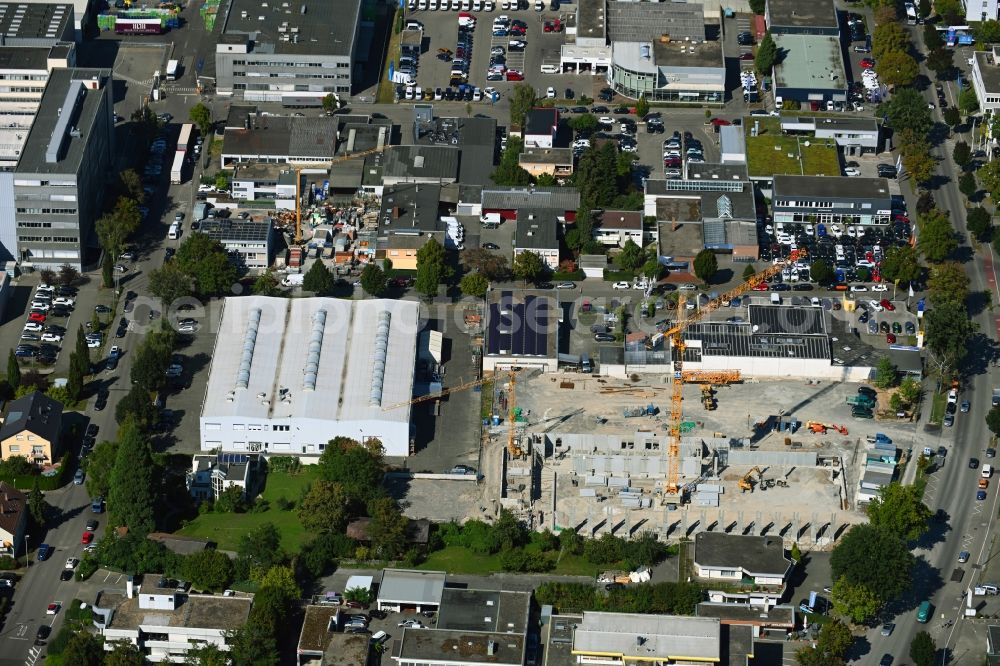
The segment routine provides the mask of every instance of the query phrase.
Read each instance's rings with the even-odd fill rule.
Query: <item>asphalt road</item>
[[[918,560],[912,591],[894,611],[896,628],[890,637],[882,637],[877,629],[868,633],[871,650],[857,658],[858,663],[873,663],[884,654],[894,655],[896,664],[908,661],[910,643],[918,631],[928,630],[943,653],[939,653],[940,663],[970,649],[974,664],[981,653],[981,645],[971,646],[971,637],[962,635],[964,600],[961,595],[976,582],[976,571],[985,559],[988,534],[993,527],[998,505],[997,480],[992,481],[986,501],[975,500],[979,470],[968,469],[969,457],[984,460],[983,452],[990,439],[983,416],[991,408],[991,386],[1000,385],[987,359],[976,369],[963,386],[959,399],[972,402],[969,415],[959,414],[954,428],[941,430],[941,441],[950,451],[942,468],[932,474],[925,499],[932,511],[943,511],[948,523],[934,523],[929,539],[913,551]],[[940,160],[937,173],[950,179],[947,184],[933,191],[938,207],[951,213],[953,223],[960,236],[968,238],[964,216],[956,213],[965,211],[964,198],[957,189],[957,170],[951,160],[952,147],[957,139],[950,138],[930,152]],[[980,253],[964,264],[970,282],[969,293],[995,289],[984,272],[983,257]],[[995,340],[998,334],[993,317],[986,310],[972,318],[987,338]],[[933,618],[926,626],[916,622],[916,608],[923,599],[929,599],[933,605]],[[950,105],[957,101],[955,87],[947,83],[946,89]],[[970,562],[958,564],[958,555],[962,550],[971,552]],[[917,30],[910,30],[914,44],[923,44]],[[907,193],[908,209],[915,210],[915,197]],[[928,101],[935,101],[932,86],[923,93]],[[934,110],[934,118],[941,122],[940,110]],[[982,250],[990,252],[988,244]]]

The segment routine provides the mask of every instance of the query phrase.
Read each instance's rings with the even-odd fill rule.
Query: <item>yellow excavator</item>
[[[755,466],[739,481],[739,486],[742,492],[750,491],[752,493],[754,489],[754,485],[752,477],[755,471],[757,474],[759,483],[763,482],[763,472],[759,467]]]

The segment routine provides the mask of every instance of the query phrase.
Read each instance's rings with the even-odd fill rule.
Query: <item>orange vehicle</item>
[[[980,478],[979,481],[978,487],[981,489],[987,489],[989,485],[989,480],[985,478]]]

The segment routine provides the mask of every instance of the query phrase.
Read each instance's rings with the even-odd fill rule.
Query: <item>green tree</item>
[[[103,662],[103,666],[143,666],[144,662],[144,655],[134,643],[124,639],[109,642],[114,646],[112,651],[105,653]]]
[[[889,358],[884,356],[879,359],[876,368],[876,374],[874,382],[877,387],[884,389],[890,388],[896,384],[898,371]]]
[[[897,22],[888,22],[876,26],[872,33],[872,55],[876,61],[880,61],[890,54],[908,52],[910,45],[909,36],[905,29]]]
[[[528,111],[535,107],[537,100],[536,94],[533,86],[527,83],[517,83],[509,93],[508,98],[510,107],[510,123],[512,127],[523,127],[525,117]]]
[[[148,442],[133,422],[127,422],[119,429],[117,454],[109,485],[108,508],[112,525],[128,527],[130,534],[144,536],[155,529],[154,507],[157,487],[153,480],[159,476],[155,468],[150,447]]]
[[[80,276],[79,271],[69,264],[62,264],[59,269],[59,281],[64,286],[71,286],[79,280]]]
[[[630,271],[634,271],[640,267],[644,262],[645,258],[642,248],[632,240],[628,239],[623,246],[621,251],[616,258],[616,262],[623,270]]]
[[[218,550],[211,549],[198,551],[183,558],[184,577],[198,590],[218,591],[227,588],[232,581],[233,575],[233,566],[230,558]]]
[[[969,231],[981,242],[986,242],[992,237],[992,221],[990,213],[984,207],[978,206],[968,210],[966,221],[966,225]]]
[[[102,254],[101,265],[102,284],[106,288],[111,288],[114,284],[114,274],[113,272],[114,264],[111,252],[105,252]]]
[[[644,118],[648,114],[650,109],[650,105],[644,94],[641,94],[636,103],[636,115],[640,118]]]
[[[986,423],[990,431],[995,435],[1000,436],[1000,405],[992,407],[987,413],[986,418],[985,416]]]
[[[708,249],[702,249],[695,257],[693,262],[695,274],[700,280],[707,283],[711,281],[718,269],[718,262],[714,252]]]
[[[99,637],[84,630],[78,630],[72,632],[64,650],[61,655],[62,663],[77,666],[101,666],[104,658],[103,642]]]
[[[794,563],[798,563],[802,559],[802,555],[801,551],[797,542],[794,542],[790,550],[790,557]]]
[[[485,296],[489,288],[490,283],[488,278],[482,274],[477,272],[466,274],[460,281],[460,289],[464,295],[468,296],[481,297]]]
[[[877,61],[875,69],[884,83],[891,86],[906,86],[911,84],[919,73],[918,65],[912,56],[905,52],[889,52]]]
[[[853,637],[849,629],[836,619],[823,625],[820,631],[818,639],[815,644],[800,649],[795,653],[798,666],[843,666],[848,650],[853,642]]]
[[[81,460],[81,465],[86,473],[85,482],[86,489],[90,497],[108,497],[110,489],[110,481],[117,455],[118,445],[116,441],[105,441],[97,444],[88,456]]]
[[[881,273],[883,278],[889,281],[911,282],[920,278],[921,270],[916,250],[908,245],[894,246],[886,250],[881,267]]]
[[[327,115],[331,114],[339,108],[339,102],[336,97],[336,96],[331,93],[322,98],[322,108]]]
[[[127,197],[120,197],[111,213],[105,215],[98,219],[95,226],[99,241],[103,249],[111,254],[112,259],[118,256],[125,248],[127,239],[139,228],[142,218],[138,202],[134,199]]]
[[[381,559],[391,560],[396,559],[406,551],[406,532],[408,524],[408,520],[403,514],[395,500],[390,497],[379,497],[370,501],[368,505],[368,511],[370,519],[368,526],[368,535],[372,554]]]
[[[195,291],[202,296],[228,295],[237,279],[237,270],[230,259],[229,253],[219,241],[212,239],[208,234],[196,233],[188,236],[178,249],[174,260],[180,268],[193,278]]]
[[[342,487],[347,496],[351,512],[356,513],[365,507],[370,500],[383,494],[382,480],[385,469],[384,453],[380,441],[373,439],[366,440],[364,445],[350,438],[339,437],[329,441],[320,457],[318,464],[320,477]]]
[[[243,496],[243,491],[239,486],[233,485],[226,488],[216,495],[213,509],[217,513],[243,513],[246,509],[246,503]]]
[[[959,95],[958,104],[961,111],[968,115],[978,110],[979,108],[979,102],[974,89],[971,87],[963,89]]]
[[[895,598],[910,586],[910,574],[914,560],[906,545],[900,538],[888,531],[873,525],[859,524],[849,529],[831,552],[830,563],[834,581],[844,577],[848,583],[867,586],[883,603]]]
[[[267,296],[281,296],[283,293],[278,280],[273,271],[267,270],[259,275],[254,282],[251,289],[254,295]]]
[[[212,112],[207,106],[199,102],[189,109],[189,120],[196,125],[199,131],[202,136],[208,136],[212,128]]]
[[[969,290],[969,280],[961,264],[954,262],[945,262],[931,267],[927,285],[929,298],[934,305],[939,305],[948,302],[964,304],[968,296]]]
[[[38,477],[36,476],[31,490],[28,497],[28,505],[31,516],[37,526],[43,526],[45,522],[45,510],[46,504],[43,493],[40,488],[40,483]]]
[[[581,208],[589,212],[595,208],[609,208],[619,192],[618,179],[618,153],[614,142],[607,142],[600,145],[593,145],[580,156],[574,175],[574,180],[580,193]],[[590,238],[585,234],[583,238]]]
[[[964,141],[958,141],[953,148],[953,159],[958,166],[964,168],[970,162],[972,155],[972,151],[969,145]]]
[[[744,281],[748,280],[754,276],[757,271],[756,267],[752,264],[748,264],[745,268],[743,272],[742,277]],[[817,279],[811,275],[812,279],[815,280]],[[812,264],[815,265],[815,262]]]
[[[303,290],[314,292],[317,295],[327,295],[332,291],[335,281],[334,277],[321,259],[317,259],[306,273],[303,279]]]
[[[278,666],[279,662],[277,641],[273,629],[272,624],[255,618],[252,611],[251,616],[243,626],[233,632],[229,637],[229,649],[228,656],[236,666]]]
[[[388,285],[388,279],[381,267],[374,263],[368,263],[362,271],[360,278],[362,289],[367,293],[376,297],[381,297],[384,293]]]
[[[766,0],[750,0],[749,5],[752,12],[756,15],[764,15],[766,6]]]
[[[835,612],[846,617],[855,623],[860,624],[866,622],[877,615],[883,606],[882,602],[866,585],[849,583],[846,578],[840,578],[834,584],[831,595]]]
[[[930,309],[924,316],[925,346],[929,353],[928,358],[940,377],[948,377],[957,369],[968,353],[968,339],[978,330],[978,326],[969,318],[967,310],[961,303],[946,302],[941,305]]]
[[[923,28],[922,32],[923,36],[923,40],[926,48],[933,56],[933,51],[940,50],[943,45],[943,42],[934,24],[930,23],[926,23]]]
[[[417,292],[422,294],[428,298],[432,298],[437,295],[440,284],[451,277],[452,269],[448,264],[445,248],[432,236],[417,252],[417,274],[414,286]]]
[[[526,283],[536,281],[546,273],[547,269],[546,265],[538,253],[530,251],[523,251],[515,255],[512,267],[512,272],[515,277]]]
[[[286,556],[280,544],[280,534],[274,524],[270,522],[266,522],[248,530],[240,539],[237,549],[238,563],[252,579],[259,581],[271,568],[280,564],[285,560]]]
[[[640,269],[640,274],[645,277],[654,282],[658,282],[660,280],[666,275],[667,271],[666,267],[662,265],[656,257],[652,256],[646,260]]]
[[[921,140],[921,143],[914,146],[909,150],[902,148],[902,159],[903,169],[910,175],[913,180],[919,184],[927,184],[933,177],[937,161],[930,153],[926,142]]]
[[[914,663],[914,666],[933,666],[936,660],[937,647],[933,639],[927,631],[919,631],[910,643],[909,654]]]
[[[523,144],[520,138],[511,136],[508,140],[500,159],[500,163],[491,175],[491,179],[498,185],[513,186],[527,185],[531,183],[531,175],[520,166],[519,157],[523,148]]]
[[[190,648],[186,651],[184,664],[187,666],[229,666],[229,653],[221,649],[216,645],[211,643],[206,644],[198,644],[199,646]],[[248,663],[246,662],[235,662],[238,663]]]
[[[152,403],[149,393],[146,389],[138,385],[134,385],[129,391],[118,403],[115,410],[116,420],[120,425],[131,419],[142,429],[147,429],[154,423],[158,415],[156,407]]]
[[[553,187],[558,185],[558,183],[553,175],[548,173],[542,173],[534,178],[536,185],[542,187]]]
[[[480,273],[490,281],[503,281],[510,275],[507,259],[504,255],[480,248],[469,248],[462,251],[460,255],[460,262],[467,273]]]
[[[919,0],[917,6],[918,16],[923,19],[927,19],[931,15],[932,7],[931,0]]]
[[[133,199],[139,203],[143,203],[145,196],[141,176],[133,169],[125,169],[119,173],[119,188],[123,196]]]
[[[754,62],[757,71],[766,76],[770,76],[774,67],[779,61],[779,52],[769,30],[767,31],[758,46]]]
[[[969,198],[973,197],[978,190],[978,188],[975,176],[972,172],[964,172],[959,178],[958,183],[960,192],[964,195]]]
[[[899,395],[906,404],[911,405],[915,404],[920,399],[921,391],[921,383],[912,377],[906,377],[901,383],[897,394]]]
[[[950,106],[942,111],[942,115],[945,122],[948,126],[953,127],[957,126],[961,121],[961,114],[958,108],[953,106]]]
[[[947,214],[939,209],[935,209],[918,219],[920,226],[917,248],[928,261],[935,262],[942,262],[957,249],[958,245],[953,226]]]
[[[991,160],[979,169],[977,173],[980,185],[988,192],[993,199],[995,204],[1000,198],[1000,160]]]
[[[973,33],[977,42],[981,44],[988,44],[1000,42],[1000,22],[994,19],[990,19],[973,25]]]
[[[228,175],[224,172],[220,172],[216,174],[215,183],[214,183],[217,190],[221,192],[228,192],[230,187],[230,180]]]
[[[940,37],[937,37],[938,45],[928,52],[926,61],[927,67],[935,73],[938,79],[943,80],[949,78],[954,67],[953,60],[953,50],[944,48],[940,44]],[[933,26],[930,26],[936,35],[937,31],[933,29]]]
[[[589,135],[598,130],[599,124],[596,116],[590,113],[584,113],[572,118],[569,122],[570,127],[576,132],[583,135]]]
[[[933,124],[926,102],[918,91],[913,88],[903,88],[896,91],[889,100],[881,105],[878,110],[878,115],[886,115],[892,128],[898,132],[908,129],[912,130],[919,136],[926,136]]]
[[[299,504],[298,515],[304,527],[311,532],[318,533],[329,531],[342,532],[348,522],[348,495],[340,484],[321,479],[313,482]]]
[[[915,541],[927,532],[932,512],[921,500],[921,493],[915,485],[903,485],[897,482],[881,487],[878,497],[871,501],[866,509],[871,526],[885,530],[904,541]]]
[[[8,385],[13,392],[20,386],[21,380],[21,373],[17,358],[14,353],[14,349],[12,347],[9,351],[8,362],[6,370],[7,380]]]
[[[814,260],[810,267],[810,278],[814,281],[820,284],[826,284],[832,282],[835,277],[834,269],[825,261],[821,259]]]

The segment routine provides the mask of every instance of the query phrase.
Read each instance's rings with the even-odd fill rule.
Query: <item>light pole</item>
[[[25,534],[24,538],[25,548],[25,562],[26,568],[30,567],[29,553],[28,549],[28,545],[29,535]]]

